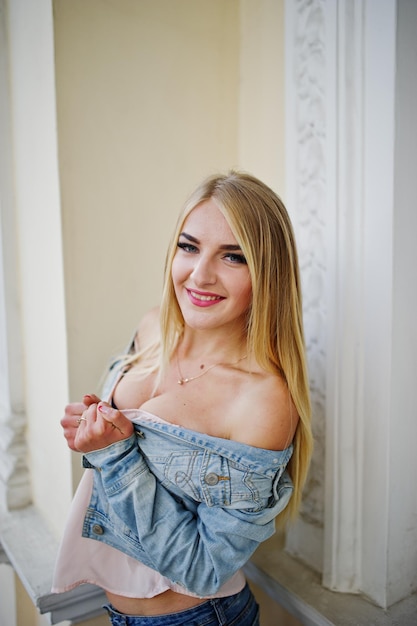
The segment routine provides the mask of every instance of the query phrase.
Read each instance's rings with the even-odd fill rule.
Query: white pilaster
[[[401,269],[417,261],[416,254],[400,250],[406,223],[416,224],[404,199],[415,197],[412,179],[401,174],[413,153],[405,133],[398,139],[399,122],[406,116],[412,138],[416,136],[414,117],[405,106],[416,94],[409,87],[415,50],[409,24],[417,24],[415,3],[390,0],[289,0],[286,4],[287,112],[287,203],[296,223],[305,298],[305,319],[311,380],[316,448],[300,521],[288,536],[287,549],[322,573],[324,585],[336,591],[363,593],[383,608],[409,595],[417,586],[412,567],[415,557],[416,507],[409,480],[401,481],[399,467],[416,468],[412,447],[401,443],[401,437],[415,432],[415,420],[409,418],[412,391],[402,381],[415,363],[403,339],[407,336],[415,347],[415,333],[405,331],[396,320],[405,320],[410,326]],[[401,550],[404,573],[394,566]],[[398,10],[407,15],[398,26]],[[415,302],[415,289],[410,289],[411,302]],[[403,46],[402,57],[398,57],[399,41]],[[408,367],[399,368],[403,357]],[[397,80],[400,64],[402,83]],[[401,505],[401,492],[407,503]]]
[[[21,344],[19,294],[19,279],[17,263],[17,241],[14,205],[11,128],[8,63],[9,59],[6,35],[6,9],[4,0],[0,0],[0,94],[0,134],[2,145],[0,152],[0,510],[7,510],[24,506],[30,502],[30,489],[28,471],[26,463],[27,451],[24,434],[25,422],[22,373],[23,369]]]
[[[301,558],[318,571],[323,570],[324,477],[327,349],[327,333],[329,314],[328,282],[333,266],[329,258],[328,231],[335,218],[330,208],[335,203],[328,200],[333,194],[334,160],[332,156],[334,99],[333,80],[328,78],[328,72],[334,77],[333,42],[329,35],[333,34],[335,17],[331,11],[332,4],[328,4],[323,0],[291,0],[286,3],[286,146],[287,164],[286,202],[295,226],[301,267],[304,301],[304,314],[312,400],[315,449],[301,515],[297,523],[287,535],[287,551]]]
[[[364,174],[362,218],[363,222],[363,294],[362,321],[363,326],[362,425],[357,435],[356,447],[363,452],[359,458],[362,489],[361,500],[362,505],[360,533],[361,550],[360,589],[380,606],[387,607],[388,565],[390,546],[388,533],[391,483],[390,478],[390,422],[393,418],[391,400],[392,358],[393,267],[395,262],[393,246],[394,212],[395,73],[396,69],[396,2],[368,0],[364,5],[364,47],[363,51],[364,87],[363,170]]]
[[[333,168],[333,181],[329,184],[328,205],[328,227],[329,272],[328,293],[329,311],[327,340],[326,449],[326,487],[323,552],[324,556],[323,581],[329,588],[347,592],[358,591],[361,577],[360,553],[361,549],[362,489],[362,437],[364,417],[363,399],[364,369],[364,330],[363,326],[364,304],[364,234],[363,225],[364,201],[364,77],[363,58],[364,4],[362,0],[342,1],[337,2],[337,9],[332,27],[332,55],[335,59],[333,76],[329,76],[328,89],[334,91],[334,110],[329,117]]]

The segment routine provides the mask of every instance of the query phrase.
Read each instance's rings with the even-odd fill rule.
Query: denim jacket
[[[126,416],[135,421],[135,432],[129,438],[84,455],[84,465],[94,470],[93,492],[83,525],[83,536],[102,541],[138,560],[201,597],[214,594],[250,557],[259,544],[275,532],[274,519],[287,505],[293,490],[292,482],[285,468],[292,454],[292,445],[282,451],[271,451],[203,434],[164,422],[141,420],[145,414],[139,410],[123,411]]]

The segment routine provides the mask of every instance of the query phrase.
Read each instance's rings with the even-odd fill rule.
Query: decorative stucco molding
[[[291,144],[292,161],[288,164],[291,200],[289,209],[295,213],[294,219],[298,246],[304,301],[304,317],[312,402],[315,448],[301,512],[304,522],[322,527],[324,514],[324,454],[327,351],[326,347],[327,299],[327,192],[326,187],[329,175],[327,142],[329,133],[327,115],[326,54],[326,37],[325,0],[298,0],[287,4],[289,18],[287,26],[287,49],[291,49],[291,64],[288,68],[287,94],[287,112],[289,133],[287,144]]]

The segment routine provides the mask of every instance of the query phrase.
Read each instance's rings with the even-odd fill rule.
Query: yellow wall
[[[70,392],[72,399],[97,388],[98,379],[109,356],[124,347],[144,311],[159,302],[165,252],[177,213],[186,196],[201,178],[211,172],[237,166],[239,27],[239,6],[237,1],[151,0],[119,0],[111,2],[75,0],[55,0],[54,7],[59,154],[62,206],[69,352]]]
[[[283,2],[243,0],[204,0],[115,0],[111,3],[100,0],[54,0],[54,19],[58,134],[68,338],[70,399],[78,399],[82,394],[98,390],[99,378],[109,357],[124,348],[142,313],[159,301],[165,252],[177,213],[188,193],[208,173],[238,167],[252,171],[281,192],[283,185],[283,36],[278,35],[283,26]],[[78,459],[74,463],[75,483],[80,475]]]
[[[133,331],[140,314],[159,301],[162,271],[167,242],[180,205],[197,181],[211,171],[237,165],[238,57],[238,2],[180,0],[148,1],[125,0],[110,2],[75,0],[56,0],[54,4],[58,129],[70,362],[70,390],[74,397],[95,386],[98,374],[111,350],[120,349]]]
[[[253,173],[275,189],[282,198],[285,194],[284,179],[285,175],[284,80],[284,0],[240,0],[240,71],[239,108],[239,162],[241,167]]]

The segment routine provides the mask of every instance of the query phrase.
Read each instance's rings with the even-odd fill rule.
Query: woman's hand
[[[94,395],[85,395],[83,398],[83,402],[72,403],[66,406],[64,416],[61,420],[61,425],[64,431],[64,436],[67,441],[68,447],[72,450],[77,451],[75,444],[75,439],[80,420],[84,412],[91,404],[100,402],[100,399]]]
[[[82,403],[73,403],[67,406],[61,422],[68,445],[72,450],[80,452],[89,452],[106,447],[113,443],[130,437],[134,430],[132,423],[120,412],[103,402],[95,395],[84,396]]]

